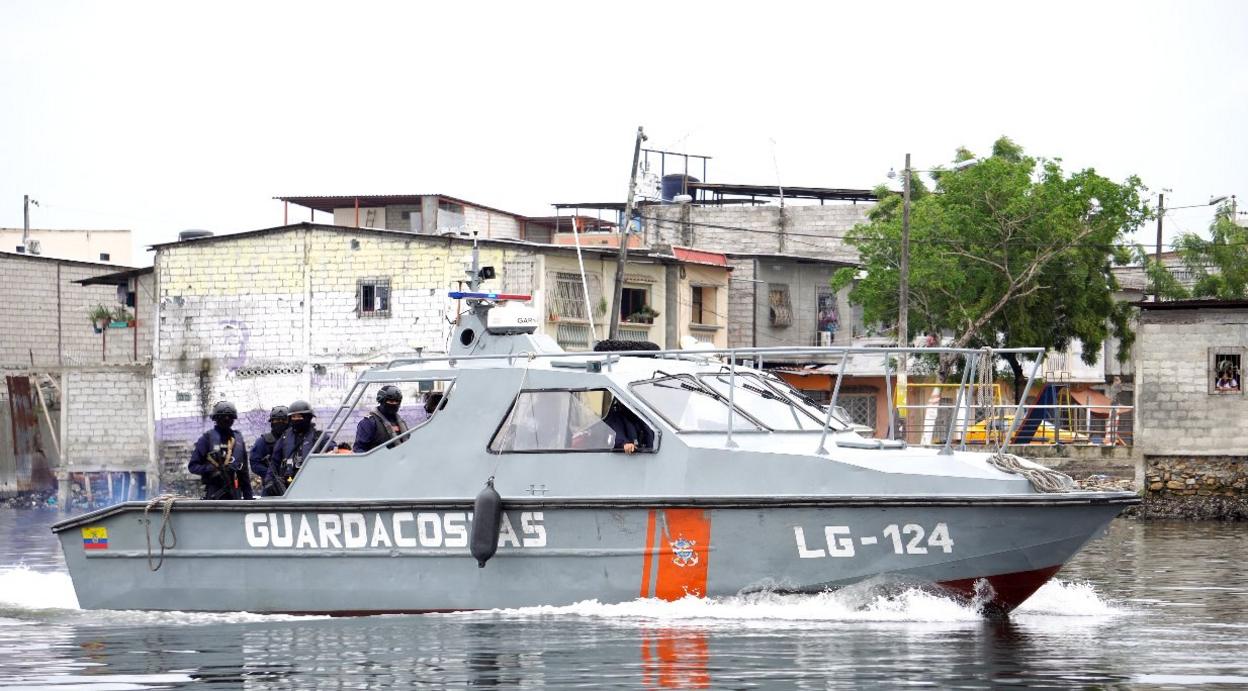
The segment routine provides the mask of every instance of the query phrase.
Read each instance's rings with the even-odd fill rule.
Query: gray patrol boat
[[[456,293],[471,306],[455,328],[447,356],[397,361],[362,374],[324,432],[335,436],[366,393],[384,384],[443,393],[440,409],[390,444],[359,455],[310,455],[284,496],[250,501],[207,501],[169,497],[122,503],[54,525],[82,608],[349,614],[448,611],[652,598],[713,597],[763,590],[812,593],[859,583],[933,587],[975,601],[987,611],[1008,612],[1028,598],[1126,506],[1140,502],[1132,493],[1075,491],[1069,478],[1006,454],[910,447],[899,441],[864,438],[834,405],[820,406],[758,366],[766,358],[799,354],[847,360],[852,348],[565,353],[550,337],[534,332],[538,320],[506,295]],[[975,361],[983,351],[941,351]],[[487,480],[502,502],[489,502]],[[1038,367],[1044,351],[1030,349]]]

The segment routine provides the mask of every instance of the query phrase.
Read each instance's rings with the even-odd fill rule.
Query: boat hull
[[[161,510],[127,503],[55,525],[82,608],[349,614],[444,611],[568,604],[588,599],[617,603],[643,597],[723,596],[759,590],[818,592],[864,582],[938,587],[1006,613],[1031,595],[1126,505],[1139,501],[1132,494],[1073,494],[925,499],[881,498],[799,498],[507,500],[497,554],[481,569],[468,552],[472,505],[465,501],[376,502],[296,502],[285,500],[230,502],[178,501],[168,516],[163,554],[160,546]]]

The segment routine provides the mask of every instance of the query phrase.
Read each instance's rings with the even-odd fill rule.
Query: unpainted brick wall
[[[1136,445],[1148,455],[1175,455],[1196,454],[1248,456],[1248,400],[1243,392],[1232,394],[1210,394],[1211,374],[1208,359],[1209,348],[1248,347],[1248,309],[1222,309],[1204,308],[1187,310],[1142,310],[1137,337],[1135,390],[1136,394]]]
[[[63,376],[64,395],[63,404],[66,408],[66,425],[63,436],[64,466],[70,470],[78,469],[124,471],[145,471],[148,467],[150,434],[148,397],[150,368],[141,366],[66,371]]]

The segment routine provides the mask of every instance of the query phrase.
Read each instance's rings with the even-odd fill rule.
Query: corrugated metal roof
[[[673,246],[672,250],[675,257],[684,263],[702,264],[723,267],[728,267],[728,263],[727,256],[721,253],[707,251],[684,247]]]
[[[522,219],[528,218],[525,215],[507,211],[443,194],[393,194],[389,195],[342,195],[285,197],[279,196],[273,199],[295,204],[323,212],[332,213],[335,209],[353,207],[358,203],[361,207],[389,206],[396,205],[420,205],[423,197],[432,197],[464,205],[500,213]]]

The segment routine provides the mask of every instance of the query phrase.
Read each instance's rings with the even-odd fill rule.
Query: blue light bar
[[[527,301],[531,299],[531,295],[499,293],[473,292],[465,292],[453,291],[448,293],[449,298],[457,300],[462,299],[484,299],[500,301]]]

